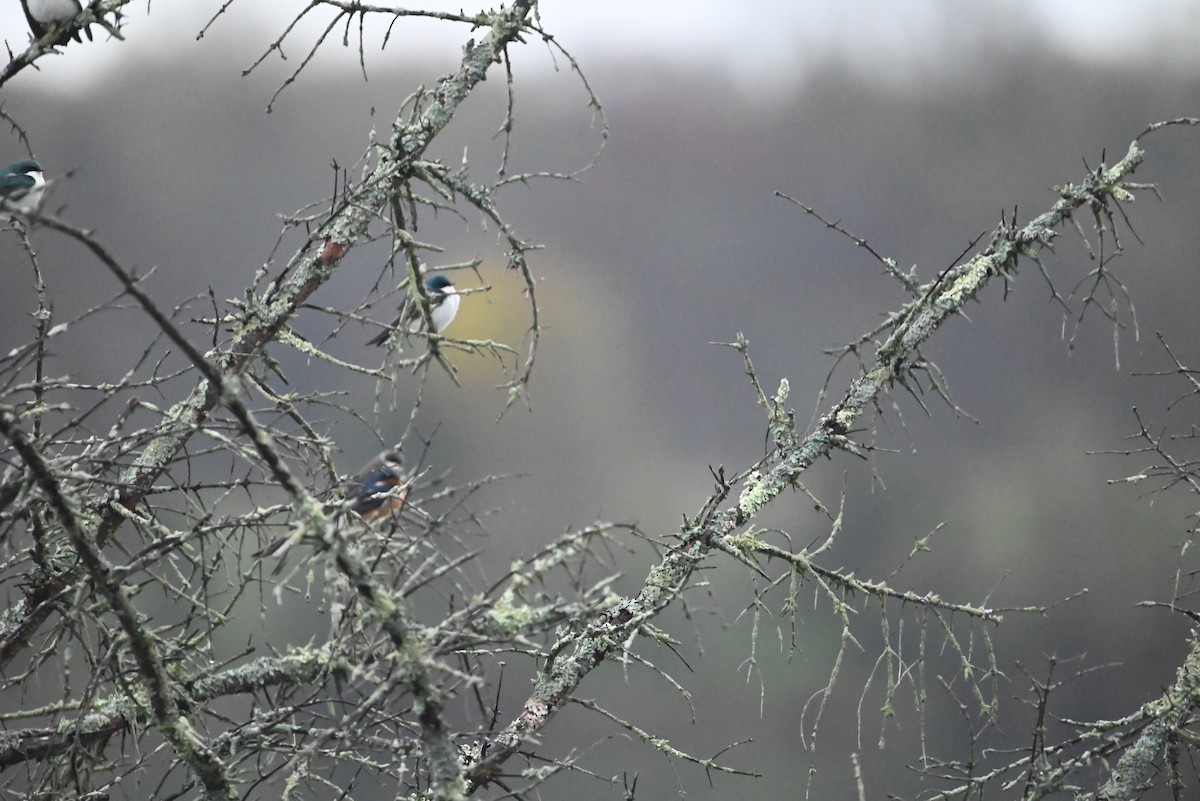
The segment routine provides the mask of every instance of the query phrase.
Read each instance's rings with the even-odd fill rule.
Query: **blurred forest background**
[[[462,386],[434,371],[418,421],[432,467],[465,481],[491,474],[521,474],[486,490],[485,558],[499,565],[595,518],[634,523],[664,537],[710,493],[709,465],[741,470],[764,452],[764,420],[738,354],[721,346],[743,331],[767,392],[787,376],[799,420],[812,415],[835,348],[866,332],[905,298],[868,255],[773,193],[795,196],[927,280],[1015,207],[1024,221],[1054,203],[1052,188],[1120,155],[1148,123],[1200,111],[1200,8],[1192,3],[941,2],[905,3],[717,3],[547,2],[541,21],[575,55],[603,106],[612,132],[597,166],[578,181],[510,185],[498,196],[507,221],[545,249],[531,254],[545,326],[528,409],[519,404],[503,415],[505,371],[489,358],[454,355]],[[1165,203],[1144,196],[1126,209],[1140,238],[1116,264],[1138,314],[1119,303],[1120,336],[1094,307],[1076,332],[1036,271],[1026,267],[1005,290],[994,284],[967,320],[955,319],[924,352],[943,369],[965,418],[929,397],[930,416],[901,392],[869,463],[837,456],[805,481],[832,508],[846,490],[845,528],[827,562],[867,578],[887,578],[933,528],[946,524],[892,585],[995,606],[1050,605],[1087,588],[1089,592],[1040,616],[1011,614],[991,634],[1003,672],[1001,726],[1021,748],[1034,719],[1021,666],[1042,677],[1050,655],[1100,670],[1062,687],[1052,702],[1057,713],[1074,719],[1116,718],[1161,693],[1186,650],[1187,619],[1137,602],[1170,600],[1196,502],[1185,495],[1149,497],[1151,486],[1106,483],[1141,471],[1146,459],[1091,453],[1131,448],[1135,407],[1160,424],[1184,385],[1137,374],[1172,368],[1154,332],[1191,363],[1200,363],[1196,307],[1200,292],[1200,138],[1179,128],[1146,139],[1149,160],[1134,179],[1159,183]],[[48,208],[93,231],[124,263],[158,271],[145,287],[166,307],[196,296],[237,297],[273,251],[280,219],[333,190],[332,162],[351,168],[406,95],[456,66],[465,28],[400,21],[382,53],[382,32],[368,28],[365,82],[354,50],[327,43],[306,73],[264,112],[273,92],[302,59],[315,26],[246,78],[239,77],[287,23],[260,4],[240,3],[196,41],[220,3],[157,4],[133,11],[120,41],[73,44],[8,84],[0,100],[55,183]],[[745,570],[709,570],[704,610],[673,674],[693,693],[695,712],[659,680],[629,680],[615,663],[594,672],[582,690],[682,748],[701,755],[751,737],[725,760],[764,778],[713,777],[684,766],[679,777],[690,798],[790,798],[807,780],[805,701],[826,685],[841,626],[825,607],[800,612],[799,652],[789,661],[776,636],[759,635],[757,669],[747,671],[753,587]],[[869,644],[846,663],[818,734],[814,798],[855,798],[849,752],[860,751],[868,797],[919,792],[921,780],[905,768],[923,748],[950,756],[966,739],[956,716],[930,721],[921,744],[910,698],[883,724],[875,695],[859,700],[878,651]],[[513,50],[517,110],[510,170],[571,171],[590,161],[601,129],[567,63],[535,44]],[[486,292],[466,298],[451,335],[519,342],[529,319],[519,277],[505,269],[493,229],[445,215],[422,233],[445,247],[444,264],[480,256]],[[375,384],[274,349],[291,381],[307,390],[340,390],[364,419],[328,418],[349,471],[403,431],[407,411],[375,410]],[[130,312],[95,315],[60,340],[57,370],[92,381],[121,374],[154,334],[150,320]],[[38,228],[33,233],[57,319],[68,319],[120,290],[74,243]],[[499,71],[466,104],[431,155],[457,166],[467,145],[473,176],[497,169],[506,89]],[[0,265],[5,277],[0,352],[29,339],[36,296],[15,235],[0,233]],[[597,773],[640,772],[639,798],[669,797],[676,780],[660,756],[631,743],[597,744]],[[350,308],[367,292],[384,249],[354,249],[316,303]],[[1064,295],[1092,268],[1086,249],[1069,229],[1045,262]],[[767,522],[815,539],[829,529],[801,494],[769,511]],[[574,709],[551,724],[581,749],[615,732],[603,720]],[[641,546],[617,558],[624,591],[640,584],[654,556]],[[0,32],[15,52],[28,40],[17,0],[4,0]],[[345,329],[330,349],[359,357],[374,329]],[[16,132],[0,126],[0,162],[27,154]],[[528,693],[523,675],[505,686],[510,711]],[[831,382],[838,392],[855,369],[846,363]],[[390,300],[372,312],[382,322],[395,311]]]

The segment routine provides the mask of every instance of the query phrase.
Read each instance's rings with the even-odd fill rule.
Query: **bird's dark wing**
[[[22,7],[34,38],[40,40],[51,29],[52,24],[43,23],[35,19],[29,10],[27,0],[21,0]],[[69,33],[64,28],[52,44],[59,46],[64,45],[72,39],[77,42],[82,42],[79,29]],[[89,41],[93,40],[89,26],[82,29]],[[84,7],[80,2],[80,13]],[[60,27],[65,27],[66,23],[60,23]]]
[[[393,331],[399,328],[404,319],[404,311],[408,303],[408,294],[406,291],[401,297],[399,308],[400,313],[390,326],[368,341],[367,345],[380,346],[386,344]]]
[[[346,496],[350,503],[351,510],[366,518],[372,517],[386,504],[397,506],[403,503],[403,492],[399,498],[381,497],[402,483],[401,477],[395,469],[385,467],[374,471],[361,479],[356,479],[346,484]]]
[[[7,198],[18,199],[24,195],[27,191],[35,185],[35,180],[32,176],[22,173],[11,173],[0,178],[0,197]]]
[[[402,327],[405,332],[412,330],[413,333],[425,330],[426,324],[418,299],[414,299],[406,315],[405,311],[409,303],[409,296],[407,292],[402,297],[399,307],[400,313],[388,328],[384,330],[368,341],[368,345],[380,346],[386,344],[393,331]],[[431,310],[435,309],[445,300],[446,294],[440,291],[429,290],[428,294]]]
[[[48,29],[45,25],[39,22],[34,18],[29,10],[27,0],[21,0],[21,5],[31,31],[35,39],[39,39],[45,34]]]

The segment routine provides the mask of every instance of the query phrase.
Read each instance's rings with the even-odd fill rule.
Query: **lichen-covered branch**
[[[46,55],[56,53],[54,41],[61,34],[76,34],[93,23],[101,26],[114,38],[121,39],[121,9],[130,4],[134,0],[98,0],[90,4],[84,3],[85,8],[76,19],[47,33],[41,40],[32,40],[26,50],[18,54],[0,70],[0,87],[25,69]],[[112,15],[112,21],[108,19],[106,15]]]
[[[1023,257],[1036,257],[1037,251],[1052,242],[1060,227],[1083,208],[1098,216],[1108,213],[1113,201],[1130,202],[1137,187],[1128,180],[1146,155],[1136,139],[1121,160],[1088,173],[1080,184],[1059,187],[1059,200],[1047,211],[1020,227],[1014,221],[997,227],[985,248],[922,287],[916,299],[891,316],[892,327],[871,364],[806,436],[799,433],[792,414],[783,407],[787,399],[786,381],[772,401],[770,431],[776,448],[762,466],[748,475],[737,503],[720,508],[720,499],[706,504],[699,518],[687,521],[678,536],[680,540],[649,573],[639,593],[616,602],[605,614],[561,638],[536,678],[534,688],[519,714],[481,748],[480,758],[467,770],[474,789],[486,784],[523,743],[540,733],[591,671],[643,624],[667,607],[688,584],[694,570],[723,539],[728,545],[763,509],[791,487],[812,464],[837,450],[856,451],[850,434],[857,420],[897,383],[905,381],[921,347],[945,321],[954,316],[996,277],[1014,273]]]
[[[235,376],[247,368],[277,335],[311,294],[334,276],[336,264],[362,236],[396,189],[412,176],[414,163],[446,125],[470,90],[486,77],[487,67],[496,62],[502,49],[518,37],[533,0],[523,0],[493,15],[490,34],[465,52],[458,72],[444,77],[424,111],[408,124],[399,116],[393,128],[391,154],[381,159],[371,177],[352,189],[341,207],[290,260],[288,279],[273,286],[246,309],[231,342],[207,356],[222,376]],[[207,378],[199,380],[189,397],[167,410],[148,444],[121,477],[119,490],[93,504],[98,520],[94,534],[95,541],[103,544],[126,519],[125,510],[135,509],[144,499],[147,491],[214,410],[230,400]],[[0,621],[0,666],[7,664],[23,647],[53,609],[48,602],[80,577],[79,568],[71,568],[57,575],[44,576]]]
[[[0,733],[0,769],[23,762],[43,760],[94,740],[105,741],[116,733],[153,723],[148,705],[141,694],[135,698],[120,695],[94,699],[85,710],[75,707],[46,710],[60,715],[58,725]],[[222,670],[188,683],[175,682],[171,688],[178,706],[194,708],[227,696],[256,693],[274,687],[312,682],[324,676],[348,676],[353,668],[328,647],[316,648],[298,648],[278,657],[263,657],[238,666]]]
[[[359,242],[369,240],[368,229],[417,171],[416,164],[465,99],[524,28],[533,0],[523,0],[484,17],[491,31],[465,49],[458,71],[442,79],[417,114],[398,113],[389,147],[383,149],[371,174],[343,195],[341,204],[313,231],[276,281],[225,319],[233,328],[229,340],[201,354],[124,268],[87,232],[46,216],[43,223],[79,241],[111,271],[172,343],[188,357],[199,378],[184,400],[162,411],[157,424],[138,436],[139,449],[114,482],[88,482],[87,492],[74,486],[44,466],[35,443],[22,431],[17,416],[5,409],[2,429],[38,491],[53,501],[54,525],[67,534],[66,538],[41,537],[49,545],[34,554],[41,566],[23,586],[23,597],[7,609],[0,620],[0,667],[30,647],[46,620],[60,609],[59,601],[82,583],[95,588],[119,623],[136,667],[150,718],[212,798],[233,798],[237,792],[229,769],[189,719],[190,701],[161,651],[163,647],[121,582],[128,565],[118,570],[102,552],[120,528],[130,523],[155,533],[149,555],[178,550],[185,539],[144,511],[157,483],[199,433],[233,447],[233,440],[218,431],[214,419],[222,410],[235,420],[234,433],[245,441],[229,450],[253,454],[275,484],[289,495],[301,533],[339,554],[337,561],[398,651],[399,674],[381,687],[404,687],[415,705],[432,796],[460,798],[464,784],[457,754],[439,709],[440,691],[428,677],[430,658],[420,651],[420,642],[407,637],[407,624],[392,593],[381,586],[345,540],[345,532],[332,525],[322,503],[292,474],[274,436],[249,407],[243,380],[313,292],[335,277],[340,260]],[[209,579],[200,566],[197,587],[184,589],[164,578],[157,583],[198,615],[212,619],[221,613],[210,608],[203,594]],[[126,718],[120,715],[78,734],[100,741]],[[51,754],[65,742],[42,738],[33,753]],[[13,477],[14,492],[21,492],[21,479]],[[138,408],[154,408],[146,401],[136,401]]]
[[[193,769],[205,788],[205,796],[212,801],[236,799],[236,792],[224,766],[178,706],[172,681],[167,675],[154,635],[145,625],[109,563],[79,520],[77,504],[61,492],[58,478],[47,467],[40,454],[20,428],[10,409],[0,407],[0,431],[10,442],[48,499],[60,523],[68,535],[92,586],[105,598],[127,636],[144,684],[154,723],[174,747],[176,751]]]

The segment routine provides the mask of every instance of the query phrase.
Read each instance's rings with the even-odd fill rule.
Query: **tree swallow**
[[[41,166],[36,160],[26,159],[14,163],[0,169],[0,210],[28,214],[36,210],[43,197],[46,185]],[[3,214],[0,218],[8,219],[11,215]]]
[[[407,479],[402,463],[402,458],[397,452],[389,450],[381,453],[345,484],[344,491],[351,510],[364,520],[374,520],[400,510],[404,507],[409,488],[403,486]]]
[[[76,18],[83,10],[80,0],[20,0],[34,38],[39,40],[55,27],[62,27]],[[82,41],[78,29],[71,34],[64,30],[54,41],[54,45],[65,45],[68,40]],[[84,31],[90,41],[92,37],[90,30],[85,27]]]
[[[364,521],[376,520],[403,509],[410,489],[405,486],[407,477],[402,464],[402,457],[394,450],[381,452],[343,485],[345,507]],[[282,556],[299,540],[293,535],[279,538],[252,555],[256,558],[275,555]],[[325,511],[329,514],[339,514],[339,504],[328,502]],[[344,520],[339,516],[335,525],[339,528],[344,527]],[[281,572],[282,564],[274,572]]]
[[[440,334],[449,326],[455,317],[462,299],[448,277],[439,274],[425,279],[425,286],[430,302],[434,333]],[[403,327],[409,333],[417,333],[425,330],[426,324],[418,299],[414,298],[411,301],[406,293],[400,306],[400,314],[390,326],[367,343],[371,345],[383,345],[387,343],[396,329]]]

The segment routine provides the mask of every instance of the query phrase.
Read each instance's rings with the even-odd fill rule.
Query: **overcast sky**
[[[1009,0],[986,3],[963,3],[958,0],[860,0],[851,4],[840,0],[768,0],[743,4],[741,13],[731,13],[729,3],[718,0],[547,0],[542,10],[544,24],[562,44],[586,59],[660,57],[686,64],[721,65],[750,87],[805,76],[806,67],[835,60],[892,81],[902,82],[947,76],[946,63],[961,63],[965,75],[981,53],[1039,48],[1054,49],[1083,60],[1120,67],[1146,61],[1168,68],[1194,68],[1200,60],[1195,44],[1200,38],[1200,3],[1183,0]],[[70,57],[42,62],[50,80],[76,80],[82,75],[101,76],[106,65],[120,58],[159,56],[191,41],[222,4],[214,0],[181,3],[158,0],[148,21],[145,2],[130,4],[126,46],[71,48]],[[238,1],[205,37],[210,42],[246,42],[246,26],[254,27],[253,41],[265,43],[282,31],[287,21],[273,9],[302,9],[307,3]],[[465,32],[450,25],[428,25],[406,28],[393,40],[392,54],[432,51],[461,45]],[[28,31],[17,0],[0,0],[0,32],[14,50],[26,46]],[[333,14],[322,8],[302,27],[286,52],[299,59]],[[404,6],[451,11],[476,6],[456,1]],[[384,19],[373,32],[368,28],[368,47],[379,47]],[[530,59],[542,68],[551,69],[549,59]]]

